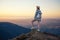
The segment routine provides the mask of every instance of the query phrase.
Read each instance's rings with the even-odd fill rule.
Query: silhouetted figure
[[[37,31],[40,31],[39,27],[40,28],[41,16],[42,13],[40,9],[40,6],[36,6],[37,9],[36,10],[35,16],[33,21],[32,22],[32,29],[34,29],[34,22],[37,21],[38,23],[38,27]]]

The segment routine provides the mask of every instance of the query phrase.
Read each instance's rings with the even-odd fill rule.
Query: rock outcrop
[[[32,31],[26,34],[22,34],[22,35],[15,37],[17,38],[9,39],[10,40],[60,40],[60,37],[50,34],[41,32],[38,32],[36,29],[32,29],[34,30],[30,30]]]

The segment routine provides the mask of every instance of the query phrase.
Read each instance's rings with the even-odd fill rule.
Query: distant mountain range
[[[0,40],[7,40],[17,36],[21,34],[24,34],[30,32],[32,30],[22,27],[23,26],[19,26],[15,24],[7,22],[0,22]]]
[[[21,26],[8,22],[0,22],[0,40],[7,40],[15,37],[19,35],[27,33],[31,31],[31,29],[27,28],[25,28]],[[48,28],[44,26],[42,28],[41,26],[41,30],[40,28],[41,32],[45,32],[51,34],[49,33],[60,36],[60,27],[58,28]],[[31,26],[30,25],[30,27],[31,27]]]
[[[44,32],[56,35],[60,37],[60,27],[56,28],[51,28],[45,27],[41,27],[40,31],[41,29],[41,32]]]

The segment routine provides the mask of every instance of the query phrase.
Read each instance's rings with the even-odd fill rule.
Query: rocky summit
[[[34,30],[30,30],[32,31],[26,34],[21,34],[21,35],[16,37],[12,39],[8,39],[11,40],[60,40],[60,37],[55,35],[43,32],[39,32],[35,29],[32,29]]]

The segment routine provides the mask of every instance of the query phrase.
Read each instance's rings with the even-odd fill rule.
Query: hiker
[[[32,28],[30,29],[34,29],[34,22],[37,21],[38,23],[38,27],[37,31],[40,31],[40,28],[41,16],[42,13],[40,9],[40,6],[36,6],[36,12],[34,18],[34,20],[32,22]]]

